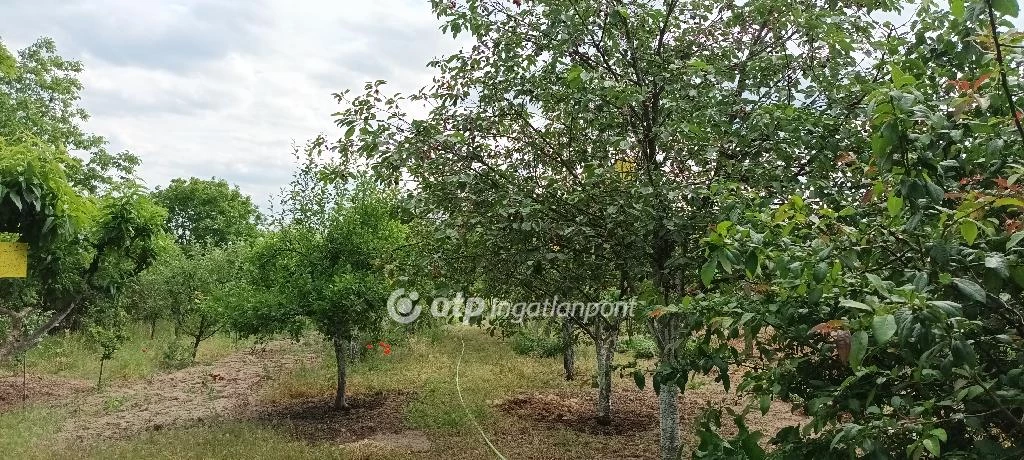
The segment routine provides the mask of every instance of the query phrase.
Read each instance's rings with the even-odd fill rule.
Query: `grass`
[[[203,426],[149,433],[132,440],[91,446],[84,452],[76,454],[87,458],[120,459],[206,459],[215,457],[219,459],[305,459],[346,458],[346,451],[336,446],[328,445],[311,445],[265,427],[252,423],[228,421],[218,421]],[[61,452],[53,457],[62,457],[71,452]]]
[[[33,407],[0,414],[0,451],[4,458],[27,458],[37,453],[37,447],[42,439],[46,439],[56,433],[62,415],[57,410]]]
[[[353,394],[413,391],[414,395],[404,415],[409,426],[429,433],[432,439],[446,439],[464,453],[472,452],[487,456],[460,403],[455,384],[455,370],[461,354],[460,385],[469,411],[485,430],[491,430],[500,421],[492,411],[491,402],[524,390],[541,389],[550,390],[588,386],[587,381],[565,382],[560,373],[560,358],[541,358],[517,355],[505,344],[474,328],[451,327],[440,333],[421,334],[392,345],[392,354],[386,357],[377,349],[367,352],[363,358],[349,364],[348,387]],[[212,421],[205,426],[152,433],[131,440],[95,446],[83,453],[86,458],[285,458],[397,458],[394,452],[361,451],[357,448],[303,443],[267,426],[248,422]],[[336,368],[331,348],[323,339],[312,338],[304,345],[322,350],[323,360],[297,367],[275,378],[260,395],[264,400],[273,402],[322,397],[334,394]],[[581,348],[578,364],[578,375],[584,376],[593,371],[592,353]],[[556,434],[569,452],[579,447],[579,435],[558,430]]]
[[[461,355],[460,384],[467,409],[486,432],[497,437],[509,423],[508,417],[493,407],[493,402],[524,391],[538,390],[545,392],[589,387],[594,368],[593,347],[582,343],[577,352],[577,382],[564,382],[561,373],[561,359],[518,355],[505,343],[476,328],[454,326],[418,334],[405,340],[392,339],[392,353],[386,357],[377,347],[349,365],[348,388],[355,395],[383,392],[412,392],[403,416],[408,427],[423,431],[434,445],[429,455],[412,455],[421,459],[443,453],[458,458],[479,458],[491,455],[477,434],[460,402],[455,383],[456,369]],[[154,431],[121,441],[81,445],[54,442],[62,420],[75,415],[73,409],[31,407],[0,415],[0,450],[5,458],[212,458],[298,459],[315,458],[397,458],[394,452],[378,452],[368,447],[304,442],[278,427],[255,421],[212,419],[195,426]],[[334,395],[335,367],[332,350],[324,340],[313,336],[302,347],[322,352],[323,359],[293,368],[270,381],[259,396],[267,402],[281,402]],[[95,367],[77,360],[95,361],[95,354],[73,335],[50,338],[43,349],[30,353],[29,366],[35,372],[47,372],[70,377],[90,377]],[[161,372],[158,353],[152,353],[153,343],[168,343],[171,333],[163,330],[152,343],[144,325],[134,332],[125,350],[107,365],[112,377],[131,380]],[[613,441],[598,436],[551,428],[543,436],[550,441],[546,448],[521,446],[501,440],[502,451],[523,453],[549,455],[570,458],[586,458],[594,445]],[[224,337],[212,340],[200,353],[200,360],[213,360],[243,346]],[[111,396],[101,408],[107,412],[119,412],[128,402]],[[616,385],[627,385],[627,380],[617,381]],[[129,351],[133,344],[141,351]]]
[[[392,355],[385,356],[377,350],[367,352],[365,358],[349,365],[347,385],[351,393],[397,392],[415,390],[416,394],[406,412],[407,422],[414,428],[456,432],[466,430],[470,421],[461,407],[455,383],[456,365],[465,345],[460,377],[463,398],[469,411],[478,422],[486,423],[491,417],[491,402],[524,390],[573,388],[588,384],[583,381],[567,382],[560,376],[561,359],[529,357],[515,354],[507,344],[488,336],[476,328],[449,327],[443,336],[415,335],[404,343],[392,345]],[[318,344],[324,351],[325,359],[318,363],[300,366],[277,378],[262,395],[268,400],[279,401],[323,396],[334,393],[336,365],[326,344]],[[594,366],[587,349],[581,349],[577,361],[577,375],[585,376],[592,372]]]
[[[213,421],[201,426],[148,433],[134,439],[99,444],[54,446],[44,442],[55,433],[61,417],[56,411],[36,408],[0,415],[0,452],[4,458],[33,459],[67,458],[126,459],[210,459],[297,459],[350,458],[352,453],[337,446],[327,445],[311,445],[257,424],[233,421]],[[374,458],[361,454],[358,458]]]
[[[60,377],[95,381],[98,377],[100,350],[84,334],[76,332],[64,332],[48,337],[38,346],[27,353],[27,372],[36,374],[55,375]],[[149,325],[138,324],[129,328],[128,339],[109,361],[104,364],[104,383],[145,379],[168,369],[168,363],[164,362],[163,353],[174,340],[171,324],[159,324],[155,337],[150,339]],[[199,364],[207,364],[251,345],[246,341],[238,341],[226,335],[218,334],[205,341],[200,345],[196,360]],[[8,365],[5,371],[11,374],[20,373],[20,366]]]

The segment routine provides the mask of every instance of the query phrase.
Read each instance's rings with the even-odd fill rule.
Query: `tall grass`
[[[26,365],[28,373],[51,375],[75,379],[94,380],[98,378],[101,353],[97,345],[90,341],[84,333],[66,331],[48,337],[26,354]],[[150,338],[150,325],[138,324],[129,327],[127,340],[111,359],[104,364],[104,382],[142,380],[169,369],[163,355],[168,346],[175,341],[171,324],[160,323],[153,338]],[[249,345],[249,341],[238,341],[225,334],[218,334],[202,342],[195,363],[209,364]],[[4,371],[10,374],[20,372],[20,366],[8,362]]]

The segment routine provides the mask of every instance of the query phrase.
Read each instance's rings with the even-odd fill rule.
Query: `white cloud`
[[[291,144],[301,143],[322,131],[335,132],[330,114],[338,110],[330,94],[347,88],[360,89],[366,80],[388,79],[393,90],[409,93],[431,82],[425,64],[433,57],[453,51],[456,42],[442,35],[426,0],[387,0],[371,2],[352,0],[261,0],[257,2],[184,0],[149,2],[125,0],[12,0],[0,6],[0,29],[11,48],[23,47],[41,35],[54,37],[62,54],[85,63],[83,105],[92,115],[87,129],[110,139],[112,150],[129,149],[144,159],[141,174],[150,186],[162,185],[174,177],[222,177],[235,183],[261,203],[289,181],[292,170]]]

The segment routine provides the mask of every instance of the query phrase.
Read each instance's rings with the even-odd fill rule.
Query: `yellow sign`
[[[21,243],[14,243],[0,242],[0,278],[27,278],[28,256],[29,244]]]
[[[615,170],[619,173],[620,177],[624,179],[632,174],[636,172],[636,163],[626,160],[621,159],[617,159],[613,165]]]

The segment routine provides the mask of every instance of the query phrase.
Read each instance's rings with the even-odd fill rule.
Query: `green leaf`
[[[1014,280],[1019,286],[1024,287],[1024,266],[1015,266],[1010,270],[1011,276]]]
[[[1024,200],[1016,198],[1011,198],[1003,197],[1005,198],[1000,198],[994,201],[993,204],[994,207],[1024,207]]]
[[[940,444],[938,440],[934,438],[927,438],[922,441],[925,448],[932,454],[937,457],[940,456]]]
[[[945,430],[941,428],[937,428],[929,431],[929,435],[943,442],[945,442],[949,439]]]
[[[964,0],[950,0],[950,6],[951,12],[954,17],[961,20],[964,16],[965,10],[965,4]]]
[[[986,256],[984,264],[986,268],[990,269],[997,273],[1002,277],[1006,278],[1009,277],[1009,273],[1005,257],[1001,254],[995,253],[991,253]]]
[[[986,291],[979,285],[972,281],[960,278],[954,278],[952,281],[953,285],[962,293],[969,298],[983,304],[986,300]]]
[[[843,306],[848,308],[870,312],[874,312],[873,308],[863,303],[849,299],[845,299],[840,302],[840,306]]]
[[[722,267],[727,273],[731,274],[733,266],[729,260],[727,250],[724,249],[718,252],[718,259]]]
[[[856,369],[860,367],[867,350],[868,338],[869,340],[868,334],[864,331],[855,332],[852,337],[850,353],[849,358],[849,362],[852,368]]]
[[[992,0],[991,5],[994,10],[1002,14],[1013,17],[1017,17],[1019,13],[1019,8],[1018,4],[1016,0]]]
[[[977,238],[979,231],[978,224],[974,221],[969,219],[962,222],[960,226],[960,230],[961,234],[966,241],[968,245],[973,245]]]
[[[931,181],[927,181],[926,186],[930,200],[934,203],[942,203],[945,196],[945,191],[938,185]]]
[[[895,333],[897,329],[896,322],[894,316],[890,314],[875,316],[872,321],[872,326],[876,341],[880,344],[888,342]]]
[[[755,250],[751,250],[747,255],[745,262],[745,270],[747,273],[748,277],[753,277],[757,273],[760,263],[760,257]]]
[[[645,388],[645,380],[643,372],[639,370],[635,370],[633,373],[633,377],[636,384],[639,389],[642,390]]]
[[[957,340],[952,343],[950,348],[951,354],[957,365],[968,365],[973,366],[977,365],[977,356],[971,344],[964,340]]]
[[[582,77],[584,70],[583,68],[577,65],[572,66],[567,73],[567,82],[570,88],[574,89],[579,87],[584,82]]]
[[[1019,231],[1013,234],[1008,240],[1006,246],[1006,250],[1009,250],[1017,245],[1024,237],[1024,231]]]
[[[951,253],[951,247],[945,243],[940,241],[932,246],[929,252],[930,257],[938,264],[945,265],[949,260]]]
[[[890,216],[895,217],[901,214],[904,206],[904,200],[896,195],[893,195],[888,198],[887,202],[887,206]]]
[[[716,227],[716,232],[722,235],[728,235],[728,230],[733,224],[733,222],[727,220],[718,223]]]
[[[23,208],[23,205],[21,197],[15,190],[11,190],[8,195],[10,199],[14,202],[20,212]]]
[[[710,287],[713,280],[715,276],[717,269],[717,258],[710,260],[704,264],[700,271],[700,276],[702,281],[704,285]]]
[[[868,273],[865,275],[874,288],[881,294],[888,295],[888,288],[885,283],[881,278],[876,275],[871,273]]]
[[[761,411],[762,415],[766,415],[770,409],[771,405],[771,399],[769,395],[763,394],[759,396],[759,410]]]

